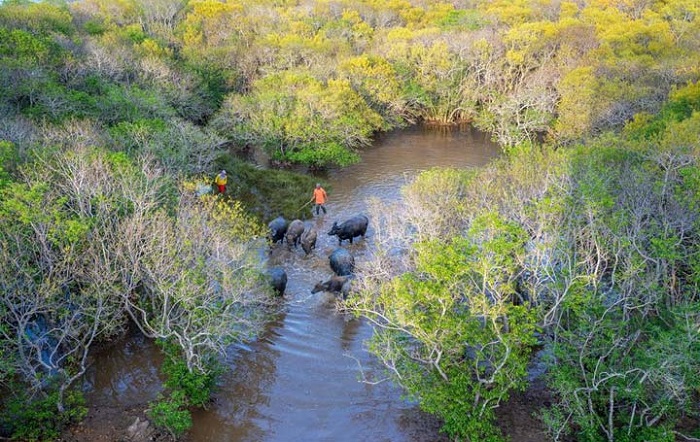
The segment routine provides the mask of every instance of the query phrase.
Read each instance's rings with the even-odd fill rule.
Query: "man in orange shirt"
[[[327,212],[325,205],[327,199],[327,195],[325,190],[321,187],[320,183],[317,183],[315,188],[313,192],[313,196],[311,201],[315,201],[315,207],[316,215],[319,215],[320,209],[322,209],[324,214],[328,213]]]

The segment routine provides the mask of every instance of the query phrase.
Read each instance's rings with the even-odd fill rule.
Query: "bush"
[[[329,80],[323,83],[304,70],[268,76],[255,82],[250,93],[246,95],[231,95],[224,103],[222,109],[212,123],[219,131],[242,145],[256,145],[265,147],[270,155],[277,159],[313,166],[347,165],[359,159],[354,153],[355,148],[369,144],[374,132],[390,127],[352,87],[349,80]]]
[[[165,354],[165,358],[160,370],[168,377],[165,384],[170,391],[167,396],[159,395],[158,399],[150,404],[148,415],[156,427],[166,429],[175,439],[181,436],[193,425],[189,406],[202,407],[209,401],[212,390],[221,371],[213,356],[207,360],[207,367],[204,371],[196,370],[189,370],[178,345],[164,340],[159,340],[158,343]]]
[[[161,341],[160,344],[166,355],[160,370],[166,375],[167,379],[165,383],[166,387],[174,393],[170,396],[178,396],[182,393],[183,399],[187,404],[200,407],[205,405],[209,401],[212,390],[215,385],[217,377],[221,373],[221,369],[213,358],[208,363],[208,372],[191,371],[187,369],[187,365],[181,357],[179,347],[171,343],[165,343]]]
[[[175,391],[167,398],[160,396],[158,400],[150,404],[148,415],[155,426],[166,429],[173,437],[177,438],[183,435],[192,425],[192,420],[190,412],[186,408],[186,399],[183,391]]]
[[[7,399],[4,404],[0,419],[0,428],[6,428],[12,439],[33,441],[38,440],[49,440],[57,438],[66,426],[81,421],[87,414],[84,397],[81,392],[73,391],[66,393],[64,400],[65,411],[61,413],[57,412],[58,391],[56,390],[40,398],[30,398],[26,392],[19,396]],[[20,387],[14,387],[12,391],[27,391]]]
[[[115,150],[123,150],[134,156],[146,154],[152,154],[164,166],[169,170],[174,172],[199,173],[208,170],[217,154],[217,147],[222,140],[209,131],[182,120],[172,118],[167,120],[159,119],[139,119],[131,122],[123,121],[111,127],[109,131],[112,138]]]
[[[11,173],[13,170],[17,161],[17,153],[14,144],[8,141],[0,141],[0,190],[11,181]]]
[[[285,155],[275,155],[279,159],[287,159],[292,162],[317,167],[322,167],[329,164],[334,164],[343,167],[359,162],[359,155],[355,152],[347,148],[336,142],[329,142],[316,145],[312,144],[303,145]]]
[[[668,102],[662,108],[658,115],[652,115],[648,113],[638,113],[625,127],[625,132],[628,137],[634,140],[638,140],[645,139],[650,140],[663,135],[664,131],[675,122],[680,122],[691,117],[693,113],[700,111],[700,82],[696,82],[670,91]]]

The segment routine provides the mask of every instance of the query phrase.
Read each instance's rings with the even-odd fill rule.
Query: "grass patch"
[[[217,170],[225,169],[228,174],[227,196],[241,201],[248,211],[266,223],[280,215],[289,220],[311,218],[311,211],[308,204],[302,208],[311,198],[315,183],[320,182],[326,190],[330,190],[327,183],[316,177],[295,172],[280,170],[259,168],[251,164],[228,155],[224,155],[218,158],[215,163]]]

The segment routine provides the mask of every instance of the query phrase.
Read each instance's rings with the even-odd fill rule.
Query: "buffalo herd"
[[[346,249],[341,247],[342,241],[347,240],[352,244],[355,237],[365,237],[369,221],[365,215],[356,215],[339,224],[335,221],[327,235],[338,237],[339,245],[329,256],[329,263],[334,275],[325,281],[319,281],[310,292],[315,293],[323,291],[341,295],[343,299],[347,299],[355,265],[354,256]],[[289,222],[280,216],[271,221],[268,225],[269,231],[269,239],[272,245],[286,242],[289,250],[296,250],[300,245],[306,257],[315,249],[317,240],[317,230],[311,225],[297,219]],[[283,296],[287,282],[287,274],[282,267],[277,266],[269,269],[268,274],[274,292],[279,296]]]

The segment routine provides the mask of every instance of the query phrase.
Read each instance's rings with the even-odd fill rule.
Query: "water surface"
[[[498,147],[487,141],[484,135],[469,129],[448,131],[413,128],[384,134],[362,153],[362,162],[341,170],[330,170],[322,177],[329,182],[328,214],[310,219],[319,232],[317,249],[307,258],[301,250],[288,250],[287,246],[275,246],[269,264],[284,266],[289,278],[285,299],[285,312],[269,325],[260,339],[245,347],[232,348],[226,360],[227,369],[222,378],[213,403],[207,410],[197,410],[193,416],[193,427],[186,439],[192,441],[371,441],[412,442],[445,440],[438,432],[439,424],[421,413],[415,405],[402,399],[400,390],[388,382],[380,382],[384,373],[364,348],[364,343],[371,335],[372,329],[365,321],[349,318],[338,312],[332,294],[309,293],[315,283],[332,276],[327,257],[337,246],[337,238],[326,235],[332,223],[366,211],[369,197],[390,201],[400,198],[400,187],[419,172],[436,166],[466,168],[482,166],[500,153]],[[99,371],[91,371],[87,379],[88,399],[91,403],[126,403],[153,400],[160,389],[157,369],[157,349],[141,340],[133,344],[133,339],[104,360],[98,361]],[[344,243],[359,262],[372,250],[372,220],[367,238],[352,245]],[[134,345],[140,345],[138,353],[127,350]]]

